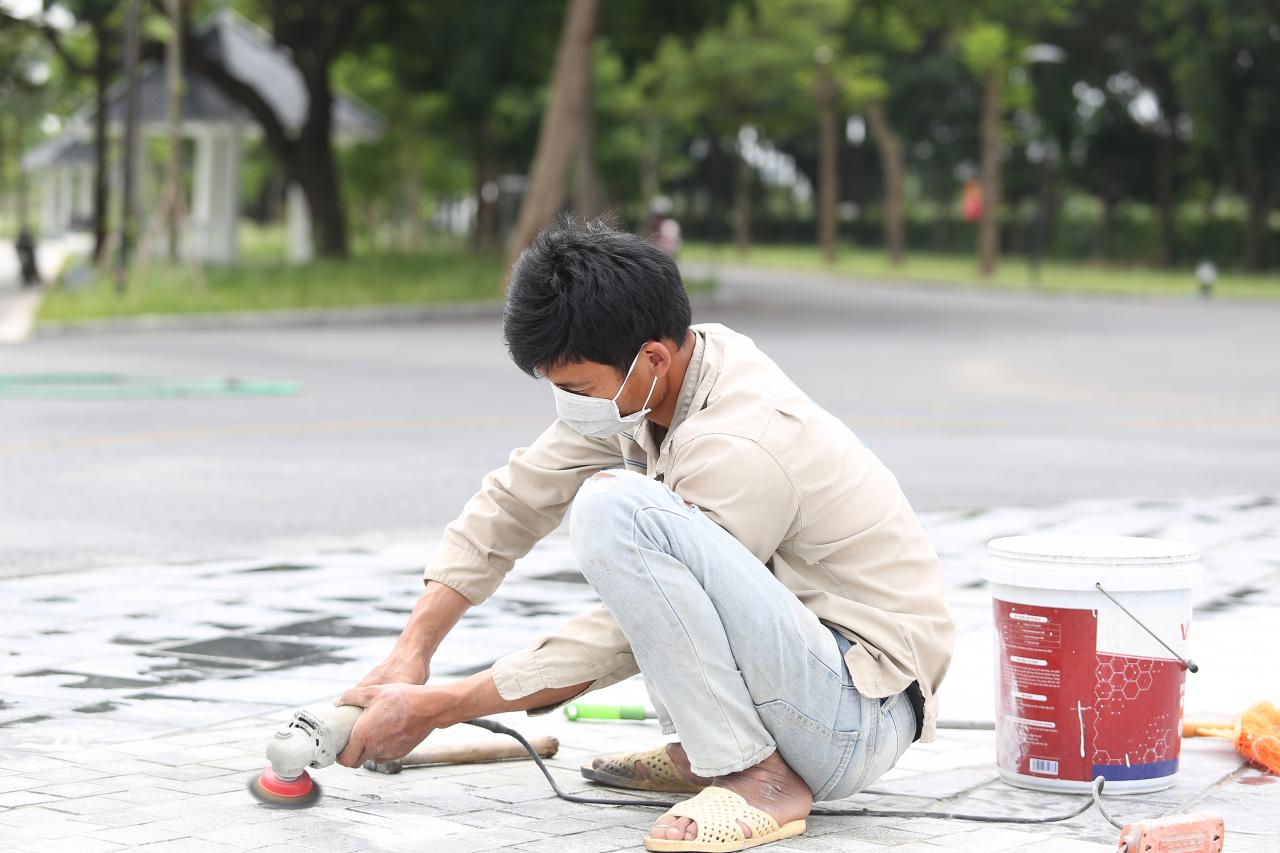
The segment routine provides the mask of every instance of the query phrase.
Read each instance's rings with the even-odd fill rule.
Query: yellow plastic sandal
[[[697,833],[695,839],[683,840],[657,839],[646,835],[643,846],[649,851],[709,851],[713,853],[723,853],[745,849],[799,835],[806,831],[805,819],[791,821],[781,827],[772,816],[750,805],[741,795],[722,787],[706,787],[700,793],[668,809],[662,816],[687,817],[696,821]],[[739,818],[751,828],[752,836],[747,838],[738,822]]]
[[[691,783],[683,776],[668,755],[667,746],[663,745],[648,751],[632,752],[600,757],[600,766],[581,765],[580,772],[586,778],[609,786],[640,790],[679,793],[694,793],[703,790],[705,786]],[[637,775],[635,761],[641,761],[648,770],[649,778],[645,779]]]

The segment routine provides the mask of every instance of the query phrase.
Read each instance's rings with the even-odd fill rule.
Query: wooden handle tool
[[[397,774],[405,767],[472,763],[527,759],[531,756],[519,742],[496,741],[427,745],[426,741],[402,758],[386,762],[365,761],[363,767],[368,770],[388,774]],[[541,758],[553,757],[558,750],[558,739],[552,736],[540,736],[529,741]]]

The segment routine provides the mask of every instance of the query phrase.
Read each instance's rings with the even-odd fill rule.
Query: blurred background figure
[[[665,196],[657,196],[652,200],[646,231],[648,239],[672,257],[676,258],[682,245],[680,224],[671,214],[671,200]]]
[[[23,228],[19,233],[15,241],[15,248],[18,258],[21,276],[21,282],[24,287],[38,286],[42,281],[38,270],[36,254],[36,240],[29,229]]]

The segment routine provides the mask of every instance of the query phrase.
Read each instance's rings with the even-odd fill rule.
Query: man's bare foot
[[[709,785],[714,781],[713,777],[698,776],[692,772],[689,760],[680,742],[671,742],[666,745],[668,757],[676,767],[682,778],[691,784],[704,786]],[[634,763],[636,776],[646,780],[650,778],[650,771],[643,761],[638,760]]]
[[[643,758],[639,758],[629,767],[624,768],[618,765],[616,756],[597,756],[590,761],[592,770],[610,772],[614,775],[629,776],[636,781],[654,781],[654,772]],[[690,788],[704,788],[713,782],[708,777],[696,775],[689,765],[689,758],[680,742],[665,744],[668,760],[676,769],[676,775]],[[653,790],[682,790],[672,788],[668,775],[667,779],[660,779]],[[615,770],[608,770],[612,766]]]
[[[812,793],[803,779],[796,774],[775,750],[766,759],[750,768],[713,779],[711,785],[726,788],[742,796],[750,805],[767,813],[781,825],[807,817],[812,808]],[[666,840],[693,840],[697,835],[697,824],[693,819],[685,817],[661,817],[648,834],[652,838]],[[739,819],[745,838],[752,838],[752,831],[746,823]],[[673,751],[672,760],[677,760]]]

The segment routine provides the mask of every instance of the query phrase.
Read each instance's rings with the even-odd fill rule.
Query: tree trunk
[[[734,238],[736,250],[739,256],[746,256],[750,243],[750,209],[751,179],[752,175],[750,166],[740,152],[735,152],[733,184]]]
[[[167,0],[167,11],[172,27],[166,60],[167,104],[167,116],[169,151],[168,174],[166,193],[170,202],[168,212],[168,256],[170,263],[179,262],[181,234],[185,204],[181,196],[183,192],[182,170],[183,166],[182,151],[183,139],[181,129],[183,96],[185,89],[182,58],[182,24],[183,0]]]
[[[30,223],[29,199],[30,195],[27,174],[19,165],[15,177],[16,213],[17,223],[19,231],[28,230]],[[15,118],[14,143],[15,150],[21,152],[26,148],[26,124],[27,118],[22,108],[11,111]]]
[[[836,193],[840,183],[839,165],[836,150],[836,118],[835,93],[831,84],[830,50],[826,52],[826,61],[819,60],[818,67],[818,247],[822,254],[822,262],[831,267],[836,261]]]
[[[1216,217],[1217,209],[1217,204],[1221,189],[1216,181],[1211,183],[1208,193],[1204,199],[1203,203],[1202,214],[1205,220],[1206,224],[1211,224]]]
[[[981,178],[983,193],[982,213],[979,228],[979,268],[981,276],[988,277],[995,273],[998,260],[999,248],[1000,165],[999,161],[1001,80],[998,72],[993,71],[987,75],[983,88],[980,131],[981,145]]]
[[[640,180],[642,197],[647,208],[660,192],[659,165],[661,156],[662,118],[658,113],[649,113],[645,119],[645,140],[642,159]]]
[[[563,202],[566,176],[575,141],[580,131],[580,115],[584,107],[587,74],[590,66],[598,0],[569,0],[561,33],[548,107],[543,116],[527,189],[516,224],[507,240],[506,253],[509,262],[513,262],[536,235],[539,230],[553,219]]]
[[[950,222],[952,201],[944,185],[939,185],[939,195],[935,200],[937,215],[933,224],[932,234],[934,251],[940,253],[947,251],[949,242],[950,231],[949,226]]]
[[[583,103],[579,118],[579,132],[575,147],[574,176],[574,197],[573,206],[575,214],[582,219],[592,219],[601,212],[601,192],[595,154],[595,104],[594,61],[593,51],[589,51],[589,59],[585,67]]]
[[[9,202],[7,190],[6,175],[8,140],[5,116],[0,113],[0,219],[4,213],[3,205]],[[15,148],[19,157],[21,156],[21,148]]]
[[[500,166],[487,117],[481,117],[475,127],[473,138],[477,158],[475,188],[477,207],[475,227],[472,236],[472,245],[475,250],[487,254],[497,254],[501,247],[498,192],[496,192]],[[486,198],[486,186],[491,186],[491,198]]]
[[[1171,128],[1168,133],[1158,136],[1157,163],[1157,199],[1160,235],[1159,262],[1161,267],[1167,268],[1173,265],[1175,253],[1175,220],[1176,216],[1174,192],[1174,171],[1177,141]]]
[[[882,102],[873,98],[866,106],[868,122],[880,154],[884,170],[885,189],[884,208],[884,223],[886,248],[891,266],[900,266],[905,258],[904,193],[904,157],[900,138],[891,130]]]
[[[1246,197],[1248,207],[1243,249],[1243,262],[1246,269],[1251,272],[1261,272],[1264,267],[1264,243],[1267,232],[1266,226],[1269,210],[1269,200],[1265,191],[1255,177],[1249,181]]]
[[[405,229],[404,236],[405,248],[412,252],[417,252],[422,248],[423,230],[421,211],[421,171],[419,167],[419,140],[416,126],[410,117],[406,122],[402,152],[405,183],[404,190],[404,220]]]
[[[1110,256],[1111,229],[1116,201],[1108,195],[1104,195],[1099,198],[1101,206],[1101,212],[1098,230],[1095,241],[1095,256],[1098,261],[1107,261]]]
[[[297,160],[294,173],[306,199],[311,225],[316,256],[323,258],[346,258],[349,254],[345,216],[332,148],[327,133],[320,139],[304,131],[297,147]]]
[[[333,96],[329,80],[330,65],[325,64],[315,67],[300,67],[308,95],[308,115],[294,146],[295,155],[293,176],[303,191],[311,219],[312,235],[316,256],[322,258],[347,258],[349,251],[345,213],[332,143],[332,112]]]
[[[116,266],[115,271],[115,286],[117,293],[122,293],[126,287],[127,269],[131,253],[135,224],[135,185],[138,176],[134,173],[137,162],[135,151],[138,145],[138,78],[141,0],[131,0],[127,15],[125,56],[126,110],[122,152],[123,179]]]
[[[106,252],[109,194],[107,116],[108,102],[107,91],[112,79],[111,59],[109,45],[112,41],[111,34],[104,22],[99,19],[93,22],[95,45],[94,79],[95,91],[94,142],[93,230],[94,234],[94,254],[95,264],[100,264],[106,259],[102,256]]]

